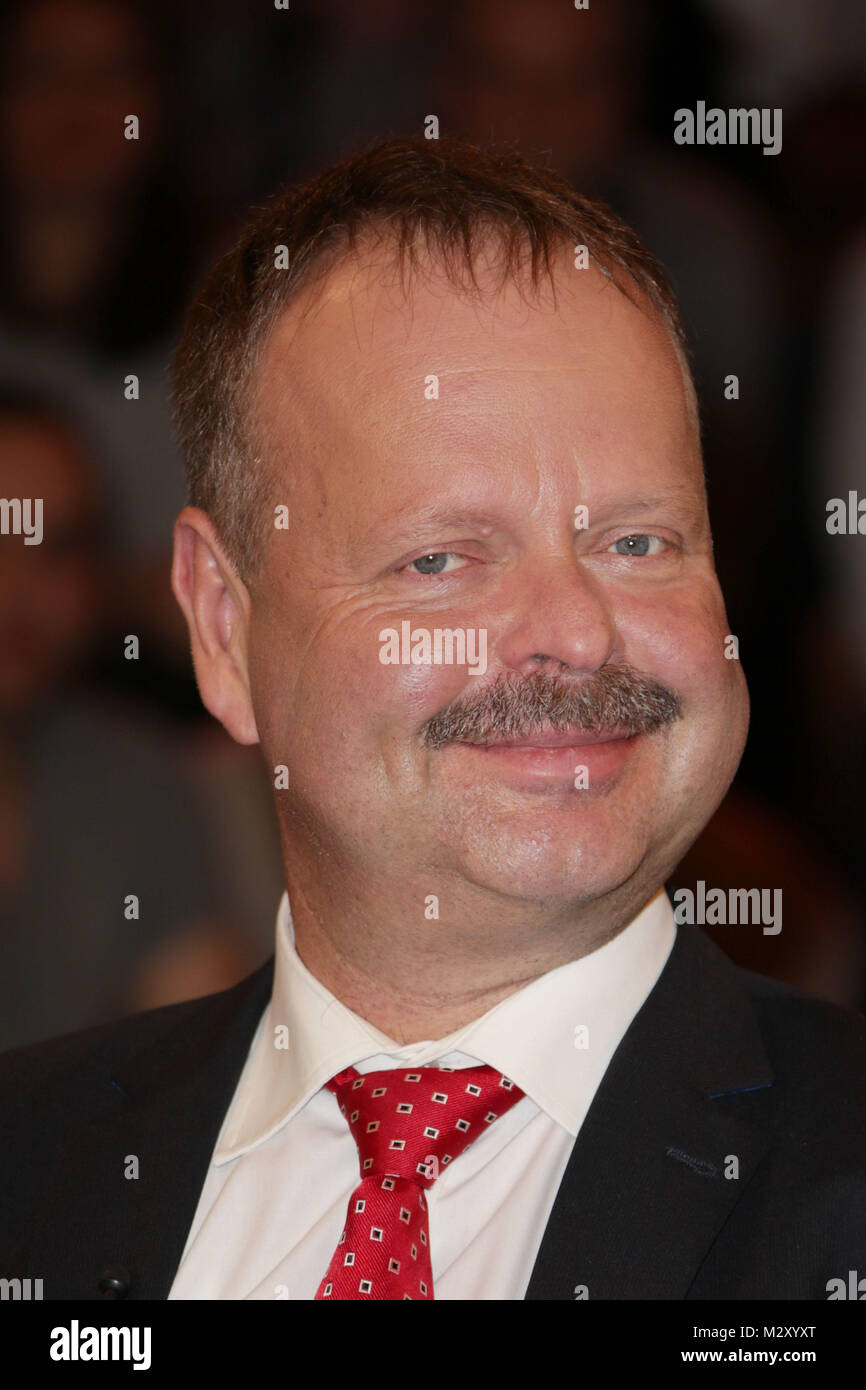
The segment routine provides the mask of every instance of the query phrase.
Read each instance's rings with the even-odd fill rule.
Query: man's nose
[[[589,674],[615,658],[623,659],[612,607],[599,582],[573,553],[539,560],[529,560],[510,578],[513,585],[507,600],[505,616],[496,641],[496,656],[501,667],[526,674],[547,671],[553,674],[562,673],[563,669]]]

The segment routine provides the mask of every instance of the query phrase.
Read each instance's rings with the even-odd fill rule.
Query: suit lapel
[[[755,1010],[734,966],[697,928],[680,928],[670,960],[611,1061],[571,1153],[540,1247],[526,1296],[530,1300],[573,1300],[581,1286],[594,1299],[682,1299],[768,1144],[775,1099],[771,1069],[760,1038]],[[259,1020],[271,994],[273,960],[234,989],[190,1005],[143,1016],[133,1057],[117,1067],[105,1062],[84,1092],[70,1098],[89,1118],[64,1144],[45,1191],[40,1220],[16,1267],[44,1278],[46,1298],[100,1298],[98,1280],[105,1266],[123,1266],[131,1275],[130,1299],[166,1299],[179,1265],[211,1156]],[[737,1160],[739,1177],[725,1177],[732,1156]]]
[[[776,1097],[754,1007],[735,967],[697,927],[680,927],[672,953],[657,983],[614,1056],[576,1140],[549,1219],[526,1294],[528,1300],[620,1299],[683,1299],[715,1237],[737,1201],[767,1146]],[[733,1168],[736,1159],[739,1177],[724,1175]]]
[[[40,1223],[26,1253],[26,1265],[45,1279],[45,1298],[100,1298],[99,1277],[106,1266],[125,1268],[131,1277],[130,1299],[166,1299],[193,1219],[212,1152],[257,1025],[272,991],[273,959],[233,989],[192,1004],[144,1015],[136,1039],[147,1037],[128,1062],[114,1069],[107,1061],[85,1097],[92,1115],[94,1087],[98,1106],[96,1115],[64,1145],[46,1191]]]

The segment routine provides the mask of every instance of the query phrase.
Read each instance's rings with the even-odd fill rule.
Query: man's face
[[[349,260],[329,275],[319,293],[285,313],[268,342],[257,380],[265,461],[279,480],[274,502],[289,506],[290,529],[268,531],[263,569],[250,586],[249,676],[256,726],[269,768],[286,763],[291,781],[279,811],[286,851],[324,854],[340,871],[391,878],[399,865],[438,893],[453,880],[516,898],[592,902],[630,882],[659,886],[720,801],[742,756],[748,700],[739,662],[725,657],[726,616],[714,570],[697,440],[680,369],[665,330],[594,270],[574,270],[567,256],[556,270],[556,302],[523,298],[513,282],[473,303],[438,273],[413,278],[406,298],[383,252],[366,262]],[[537,700],[526,720],[523,688],[561,697],[624,670],[670,698],[654,730],[620,738],[608,705],[592,736],[558,726],[559,747],[549,747]],[[382,664],[383,632],[451,630],[486,635],[486,669],[437,662]],[[468,739],[430,740],[430,720],[441,734],[468,728]],[[462,726],[439,718],[456,707],[475,711]],[[633,686],[626,681],[625,710],[640,729]],[[507,734],[522,747],[490,747]]]

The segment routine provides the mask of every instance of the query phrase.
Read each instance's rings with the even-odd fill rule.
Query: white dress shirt
[[[277,915],[273,989],[219,1135],[169,1299],[176,1300],[313,1300],[345,1226],[349,1198],[360,1181],[357,1145],[326,1081],[351,1064],[360,1072],[437,1063],[458,1068],[486,1063],[512,1079],[526,1095],[472,1144],[427,1190],[434,1300],[523,1300],[546,1226],[573,1144],[612,1056],[665,966],[676,936],[672,907],[662,889],[633,921],[612,940],[587,956],[547,972],[444,1039],[399,1045],[349,1009],[306,969],[296,952],[288,895],[283,894]]]

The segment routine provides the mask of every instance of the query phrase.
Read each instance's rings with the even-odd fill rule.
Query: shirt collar
[[[662,888],[624,930],[594,952],[552,970],[512,994],[481,1016],[441,1039],[401,1045],[342,1004],[305,966],[296,953],[288,894],[284,892],[277,912],[274,981],[271,999],[263,1015],[214,1154],[214,1163],[228,1162],[267,1140],[337,1073],[352,1064],[363,1071],[404,1063],[417,1066],[438,1061],[447,1065],[489,1064],[506,1075],[555,1121],[576,1137],[598,1086],[621,1039],[659,977],[671,951],[676,936],[672,907]]]

